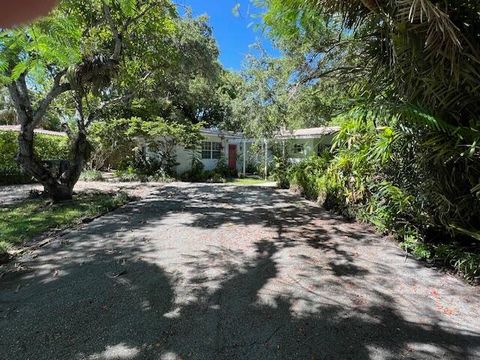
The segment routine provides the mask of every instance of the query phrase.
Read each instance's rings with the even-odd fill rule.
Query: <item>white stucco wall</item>
[[[242,140],[238,138],[221,138],[220,136],[210,135],[204,135],[204,141],[219,142],[222,144],[222,153],[228,165],[228,145],[233,144],[237,145],[237,169],[240,173],[243,169],[243,147]],[[176,162],[179,164],[176,169],[177,174],[181,175],[187,171],[191,170],[192,158],[192,150],[187,150],[182,146],[177,146],[176,151]],[[204,170],[213,170],[217,167],[219,159],[201,159],[202,162],[204,166]],[[197,149],[198,153],[197,156],[201,158],[201,146]]]
[[[318,138],[312,139],[292,139],[286,140],[286,150],[291,162],[297,163],[310,156],[317,154],[318,144],[322,144],[331,145],[334,135],[325,135]],[[239,173],[243,173],[243,153],[244,139],[237,137],[222,137],[211,134],[204,134],[204,141],[219,142],[222,144],[223,154],[228,165],[229,147],[230,144],[235,144],[237,147],[237,154],[236,167]],[[187,150],[182,146],[176,146],[176,161],[178,164],[175,171],[180,175],[191,170],[192,160],[192,150]],[[264,150],[260,149],[254,154],[251,141],[246,143],[247,153],[247,164],[253,160],[264,162]],[[201,159],[205,170],[213,170],[217,167],[218,159]],[[304,148],[302,153],[293,153],[294,144],[303,144]],[[271,150],[272,142],[269,140],[269,151],[268,156],[270,162],[273,157]],[[199,147],[197,156],[201,158],[201,147]],[[145,143],[140,138],[138,140],[140,146]],[[149,155],[157,155],[150,151],[149,151]]]
[[[321,144],[328,146],[332,144],[334,136],[333,134],[329,135],[324,135],[318,138],[310,139],[291,139],[287,141],[287,152],[289,155],[289,160],[294,163],[298,163],[304,159],[317,154],[318,146]],[[295,144],[302,144],[304,148],[302,153],[294,153]]]
[[[179,175],[191,170],[192,160],[192,150],[187,150],[182,146],[178,146],[177,144],[176,149],[176,161],[178,164],[176,168],[176,171]]]

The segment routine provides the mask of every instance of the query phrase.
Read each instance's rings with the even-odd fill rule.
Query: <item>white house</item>
[[[201,133],[204,138],[196,156],[200,157],[205,170],[214,170],[222,157],[230,168],[235,169],[241,174],[246,174],[248,165],[253,161],[257,163],[262,162],[267,166],[272,157],[272,147],[276,146],[283,150],[292,162],[298,162],[305,158],[315,154],[319,154],[331,145],[334,136],[338,131],[339,127],[320,127],[288,131],[283,131],[271,139],[260,141],[248,138],[242,133],[237,133],[214,129],[202,129]],[[182,174],[191,169],[193,156],[192,151],[181,146],[176,146],[177,173]]]
[[[310,128],[294,130],[286,130],[281,132],[274,140],[281,143],[290,161],[295,163],[300,161],[315,154],[320,155],[322,152],[331,147],[334,137],[341,127],[317,127],[315,128]]]
[[[211,170],[215,169],[220,159],[224,158],[230,168],[235,169],[240,173],[244,173],[244,165],[246,165],[248,150],[254,140],[248,139],[241,133],[236,133],[214,129],[202,129],[201,132],[204,138],[201,144],[201,149],[198,149],[198,155],[201,159],[205,170]],[[177,146],[176,153],[176,159],[178,164],[176,173],[181,174],[191,169],[192,161],[192,150],[188,150],[181,146]]]

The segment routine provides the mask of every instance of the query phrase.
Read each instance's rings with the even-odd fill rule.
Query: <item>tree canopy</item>
[[[65,0],[48,16],[28,26],[0,31],[0,82],[7,87],[22,130],[18,160],[24,169],[45,185],[46,190],[60,198],[69,197],[90,152],[87,137],[91,122],[119,118],[137,117],[145,121],[218,124],[228,111],[228,100],[233,94],[228,75],[217,62],[218,48],[204,17],[179,16],[174,5],[167,0],[121,0],[82,2],[71,0]],[[35,157],[33,151],[33,129],[54,116],[55,104],[61,104],[61,121],[71,125],[66,128],[72,138],[72,156],[70,168],[57,179]]]

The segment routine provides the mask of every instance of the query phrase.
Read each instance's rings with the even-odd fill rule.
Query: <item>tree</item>
[[[480,8],[480,3],[467,0],[456,1],[418,0],[373,1],[367,0],[345,1],[322,0],[310,2],[298,0],[281,1],[277,0],[265,0],[264,4],[269,8],[264,17],[274,39],[290,50],[302,40],[301,50],[307,57],[317,53],[318,60],[305,65],[304,78],[311,81],[334,76],[341,82],[344,77],[350,77],[349,85],[358,80],[362,87],[356,86],[363,98],[404,104],[414,104],[431,111],[437,117],[454,126],[479,128],[479,88],[480,74],[477,69],[480,62],[480,21],[477,15]]]
[[[365,183],[373,184],[369,191],[380,199],[383,195],[377,191],[382,173],[392,186],[417,199],[422,214],[430,216],[431,220],[424,222],[417,217],[415,227],[460,239],[466,237],[480,239],[478,226],[480,215],[475,209],[479,208],[480,144],[480,73],[478,69],[480,62],[480,20],[478,16],[480,2],[464,0],[365,0],[345,1],[323,0],[312,1],[294,0],[266,0],[261,2],[267,9],[264,20],[269,33],[276,42],[295,63],[290,73],[292,77],[288,87],[295,89],[296,97],[318,92],[322,97],[337,96],[346,116],[340,119],[346,132],[345,141],[339,145],[336,161],[345,166],[357,165],[361,168],[373,165],[371,178],[357,169],[344,179],[361,183],[360,189],[365,190]],[[377,158],[349,148],[355,141],[360,142],[364,153],[370,152],[371,148],[380,144],[378,153],[390,160],[389,166],[379,162]],[[390,141],[381,138],[375,146],[369,139],[379,138],[379,126],[387,126],[392,135]],[[338,187],[340,194],[349,187],[341,183]],[[364,138],[366,123],[369,127],[368,137]],[[341,168],[333,170],[333,174],[341,174]]]
[[[188,14],[183,17],[175,17],[170,21],[171,31],[162,33],[157,29],[151,28],[152,24],[145,24],[145,34],[135,47],[136,51],[124,60],[124,70],[117,75],[117,81],[114,89],[116,98],[126,93],[134,95],[109,107],[103,114],[102,119],[96,123],[90,131],[95,143],[93,158],[89,165],[100,168],[109,160],[114,160],[111,164],[116,168],[132,167],[140,172],[157,167],[165,168],[163,162],[172,164],[174,145],[180,143],[190,147],[189,137],[197,135],[199,126],[225,126],[225,120],[230,114],[230,98],[235,95],[235,84],[230,80],[235,78],[223,69],[218,61],[219,51],[206,17],[193,18]],[[129,122],[135,123],[134,129],[157,129],[153,131],[144,131],[139,134],[157,154],[163,155],[154,160],[155,166],[145,166],[148,159],[138,152],[134,157],[132,152],[127,151],[130,155],[126,160],[111,156],[120,149],[128,148],[133,149],[138,147]],[[163,141],[160,136],[167,136],[169,141]],[[171,165],[167,172],[171,176]]]
[[[175,15],[174,8],[168,1],[142,0],[128,0],[94,1],[86,3],[70,0],[65,0],[50,16],[28,27],[0,31],[0,60],[1,82],[7,87],[21,127],[17,160],[24,170],[40,182],[49,196],[56,201],[70,199],[89,152],[87,137],[87,127],[102,115],[111,105],[132,97],[132,93],[117,95],[115,79],[123,70],[123,60],[135,54],[141,36],[148,36],[150,31],[159,29],[161,34],[170,31],[173,26],[171,18]],[[69,167],[59,172],[58,177],[34,155],[34,130],[42,121],[49,108],[56,99],[67,95],[71,97],[76,111],[75,116],[76,128],[74,132],[69,132],[72,140],[72,153]]]

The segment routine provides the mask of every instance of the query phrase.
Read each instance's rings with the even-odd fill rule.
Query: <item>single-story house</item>
[[[323,152],[331,147],[334,137],[341,127],[321,127],[292,130],[283,131],[273,140],[281,142],[285,150],[287,156],[291,162],[299,162],[304,159],[313,155],[319,155]]]
[[[291,162],[298,162],[305,158],[320,153],[331,146],[335,134],[339,131],[339,127],[319,127],[303,129],[281,131],[273,138],[260,141],[246,137],[245,134],[226,131],[218,129],[202,129],[200,134],[204,137],[201,145],[197,150],[196,156],[200,158],[205,170],[212,170],[216,168],[220,159],[224,159],[229,167],[236,170],[241,174],[246,174],[249,167],[253,164],[267,167],[273,156],[272,149],[276,147],[285,153]],[[176,145],[175,150],[176,161],[178,164],[176,170],[177,174],[182,174],[191,169],[193,155],[192,150]],[[58,132],[41,129],[36,129],[35,133],[58,136],[66,136],[65,132]],[[20,131],[20,125],[5,125],[0,127],[0,131]],[[152,154],[154,150],[144,149]]]
[[[248,166],[253,162],[264,163],[266,167],[271,159],[273,146],[279,146],[286,154],[292,162],[298,162],[305,158],[320,153],[331,146],[334,135],[339,131],[339,127],[318,127],[289,131],[285,130],[272,138],[259,141],[247,137],[242,133],[237,133],[215,129],[202,129],[203,140],[200,147],[197,151],[197,156],[201,158],[205,170],[211,170],[215,169],[220,159],[224,159],[229,167],[236,170],[241,174],[246,174]],[[191,169],[193,156],[192,151],[181,146],[176,146],[177,173],[181,174]]]

